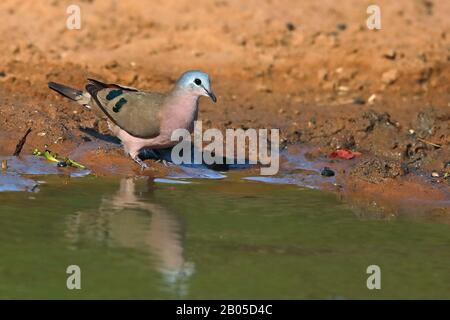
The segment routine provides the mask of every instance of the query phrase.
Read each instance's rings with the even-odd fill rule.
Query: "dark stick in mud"
[[[22,138],[18,143],[16,146],[15,152],[14,152],[13,156],[19,156],[26,141],[27,137],[32,130],[33,129],[29,128],[28,129],[25,134]]]

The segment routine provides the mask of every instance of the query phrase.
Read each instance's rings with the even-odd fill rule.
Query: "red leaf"
[[[344,149],[340,149],[333,152],[328,156],[331,158],[339,158],[349,160],[362,155],[363,154],[359,152],[355,152],[348,150]]]

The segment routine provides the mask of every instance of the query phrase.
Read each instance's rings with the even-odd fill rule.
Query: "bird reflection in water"
[[[144,183],[143,179],[131,178],[123,178],[120,183],[120,187],[117,193],[103,197],[98,210],[88,210],[80,211],[71,216],[66,233],[74,246],[87,239],[113,247],[123,247],[146,251],[155,261],[151,262],[164,279],[164,289],[180,297],[187,295],[188,287],[188,281],[195,271],[193,262],[186,262],[184,258],[183,235],[183,227],[180,217],[169,211],[162,205],[151,202],[153,198],[153,182]]]

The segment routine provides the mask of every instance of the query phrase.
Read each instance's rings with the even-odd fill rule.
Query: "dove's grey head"
[[[210,80],[208,74],[201,71],[188,71],[181,75],[181,76],[176,83],[176,88],[178,89],[187,90],[194,95],[199,96],[207,96],[211,98],[214,102],[218,101],[212,90]]]

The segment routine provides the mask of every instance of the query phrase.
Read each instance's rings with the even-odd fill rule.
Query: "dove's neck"
[[[195,95],[188,91],[178,89],[178,90],[175,89],[169,93],[167,97],[165,109],[166,117],[164,117],[168,122],[168,127],[172,130],[180,128],[187,129],[191,131],[193,127],[193,122],[197,119],[198,109],[198,102],[199,96]]]
[[[199,96],[198,94],[190,90],[185,88],[176,87],[166,94],[171,98],[175,99],[182,98],[187,98],[194,99],[198,100]]]
[[[174,111],[181,112],[184,110],[187,112],[195,112],[197,108],[198,104],[199,96],[189,91],[181,89],[173,89],[168,95],[167,100],[167,106]]]

